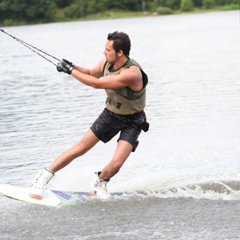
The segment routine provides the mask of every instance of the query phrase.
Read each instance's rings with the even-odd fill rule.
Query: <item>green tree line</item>
[[[67,0],[69,1],[63,0],[0,0],[0,25],[16,25],[20,24],[43,23],[59,21],[74,20],[85,17],[92,14],[96,14],[105,13],[109,11],[138,12],[154,12],[160,14],[169,14],[175,11],[191,11],[196,8],[207,9],[223,6],[235,6],[234,10],[238,5],[238,0],[120,0]]]

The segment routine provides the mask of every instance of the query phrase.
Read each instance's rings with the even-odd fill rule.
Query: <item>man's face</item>
[[[104,54],[106,58],[107,62],[112,63],[113,63],[117,60],[118,56],[116,52],[113,47],[113,41],[111,40],[112,41],[107,41],[106,45],[105,46]]]

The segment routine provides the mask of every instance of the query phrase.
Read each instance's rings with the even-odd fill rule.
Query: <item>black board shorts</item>
[[[120,115],[112,112],[105,108],[103,111],[95,121],[90,128],[95,135],[103,142],[106,143],[109,141],[120,132],[120,135],[117,141],[122,140],[129,142],[133,146],[133,150],[132,151],[134,152],[138,145],[138,138],[140,134],[143,127],[144,122],[146,122],[146,117],[144,111],[130,115]]]

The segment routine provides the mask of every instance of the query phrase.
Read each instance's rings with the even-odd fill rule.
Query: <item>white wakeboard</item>
[[[94,196],[90,196],[89,192],[68,191],[56,190],[48,190],[50,189],[45,190],[45,192],[42,200],[38,200],[30,197],[29,192],[30,188],[27,188],[15,186],[7,184],[0,184],[0,193],[9,198],[34,204],[37,204],[47,206],[55,207],[60,206],[64,206],[73,205],[80,201],[82,201],[88,199],[95,198]],[[123,195],[123,193],[112,193],[111,196],[119,196]]]

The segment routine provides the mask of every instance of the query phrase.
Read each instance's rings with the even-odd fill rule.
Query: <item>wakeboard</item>
[[[91,196],[90,196],[89,192],[67,191],[46,189],[42,200],[38,200],[30,197],[29,194],[29,188],[27,188],[15,186],[8,184],[0,184],[0,193],[1,193],[5,196],[12,199],[40,205],[55,207],[62,206],[68,206],[77,204],[79,201],[83,201],[88,199],[95,198],[97,197]],[[114,193],[110,195],[113,196],[120,196],[123,194],[121,193]]]

